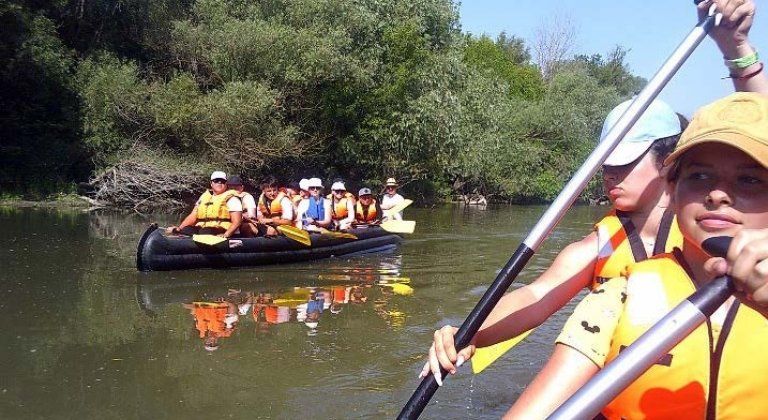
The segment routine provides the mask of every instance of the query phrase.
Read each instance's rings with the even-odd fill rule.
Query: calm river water
[[[261,268],[140,273],[135,270],[135,250],[139,237],[150,220],[165,225],[178,217],[83,213],[75,211],[0,208],[0,226],[5,243],[0,249],[0,322],[3,338],[0,344],[0,418],[172,419],[177,418],[394,418],[418,383],[417,376],[434,329],[448,323],[458,326],[545,209],[541,206],[490,207],[486,210],[449,206],[432,209],[407,209],[405,218],[417,220],[417,230],[394,253]],[[506,410],[549,355],[553,341],[568,312],[568,306],[485,372],[474,377],[468,366],[446,381],[423,414],[423,418],[496,418]],[[518,279],[528,283],[547,266],[560,248],[586,234],[605,208],[578,207],[571,210]],[[227,302],[240,312],[231,329],[220,334],[216,351],[207,350],[193,317],[195,302]]]

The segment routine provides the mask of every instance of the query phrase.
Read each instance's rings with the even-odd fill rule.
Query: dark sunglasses
[[[309,190],[319,190],[322,188],[320,187],[309,187]]]
[[[225,184],[226,182],[226,180],[224,179],[215,179],[210,182],[220,184]]]
[[[338,193],[343,193],[346,191],[344,190],[333,190],[333,192]]]

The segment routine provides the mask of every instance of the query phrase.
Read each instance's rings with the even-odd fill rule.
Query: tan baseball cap
[[[729,145],[739,149],[753,158],[764,167],[768,168],[768,97],[756,93],[746,92],[739,92],[728,96],[703,107],[697,112],[685,131],[683,132],[675,150],[665,160],[665,165],[669,165],[694,146],[706,143],[720,143]]]

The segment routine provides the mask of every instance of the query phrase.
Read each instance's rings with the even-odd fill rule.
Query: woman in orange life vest
[[[606,278],[616,277],[628,265],[681,245],[682,240],[674,220],[673,212],[667,210],[668,198],[663,160],[672,151],[682,130],[680,117],[666,103],[657,100],[653,102],[607,159],[603,167],[603,184],[613,207],[586,238],[565,247],[554,260],[551,266],[532,283],[510,292],[502,298],[474,337],[469,346],[458,353],[454,347],[453,337],[457,329],[448,325],[435,332],[433,344],[429,351],[429,360],[420,373],[421,378],[432,372],[441,384],[440,365],[452,373],[473,355],[476,347],[489,346],[512,338],[539,325],[576,295],[583,287],[594,287]],[[603,126],[602,139],[630,104],[631,100],[619,105],[610,112]]]
[[[332,185],[331,190],[333,191],[327,197],[331,202],[331,216],[335,229],[342,230],[348,229],[354,221],[354,208],[355,202],[354,195],[347,192],[344,182],[340,181],[335,181]]]
[[[277,180],[273,177],[268,177],[261,182],[260,187],[262,192],[257,203],[257,218],[258,222],[265,225],[274,227],[282,225],[289,225],[293,224],[294,216],[293,206],[290,200],[284,193],[279,191]]]
[[[616,356],[621,348],[630,344],[699,286],[720,275],[730,274],[739,292],[719,308],[704,325],[699,327],[604,408],[602,413],[605,418],[702,418],[735,419],[764,418],[768,406],[763,391],[768,385],[768,278],[768,119],[768,97],[753,93],[736,93],[704,107],[697,113],[666,163],[671,165],[672,201],[685,242],[683,248],[633,265],[624,276],[611,279],[580,303],[559,337],[554,354],[540,373],[508,413],[509,418],[544,418]],[[705,239],[726,235],[735,238],[725,258],[711,258],[700,246]]]
[[[352,225],[356,227],[359,225],[376,225],[381,223],[382,219],[382,210],[377,200],[373,198],[371,190],[368,188],[360,188],[358,196],[358,201],[355,207],[355,219]]]
[[[201,234],[214,234],[228,238],[238,231],[242,221],[242,204],[235,191],[227,188],[227,175],[221,171],[214,171],[211,176],[211,190],[203,193],[197,201],[193,209],[185,218],[179,226],[171,226],[166,229],[166,234],[179,233],[186,235]]]

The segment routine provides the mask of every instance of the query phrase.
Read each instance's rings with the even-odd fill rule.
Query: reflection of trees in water
[[[178,216],[172,215],[154,215],[150,216],[102,211],[104,212],[91,212],[89,219],[89,233],[91,237],[101,240],[101,244],[109,255],[123,259],[135,260],[136,255],[136,246],[141,236],[151,222],[157,222],[164,226],[177,220]]]

